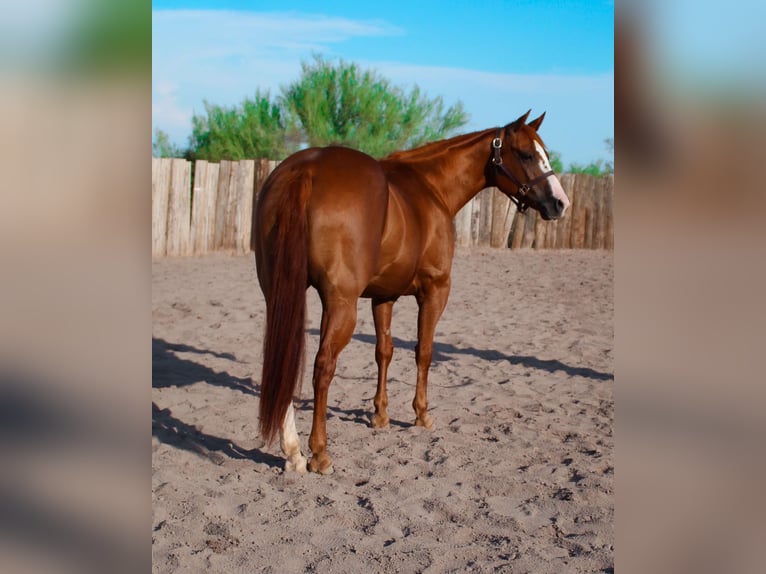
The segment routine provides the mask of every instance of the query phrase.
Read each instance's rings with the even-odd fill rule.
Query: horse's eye
[[[524,161],[530,161],[534,159],[534,155],[532,154],[521,151],[519,151],[518,154],[520,158]]]

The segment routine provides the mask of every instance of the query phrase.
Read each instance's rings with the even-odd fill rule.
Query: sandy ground
[[[153,262],[152,547],[154,572],[512,572],[517,573],[614,572],[613,256],[612,252],[566,251],[459,250],[455,258],[451,298],[437,329],[429,389],[430,412],[436,421],[432,431],[413,426],[414,352],[417,308],[413,298],[402,298],[395,307],[392,328],[396,350],[389,372],[390,430],[374,430],[368,425],[375,390],[374,331],[368,300],[360,300],[356,336],[341,355],[329,398],[328,435],[335,471],[331,476],[285,474],[278,444],[267,448],[257,434],[258,395],[251,379],[259,376],[264,303],[256,281],[253,258],[220,256],[160,260]],[[297,413],[298,429],[306,455],[312,405],[308,365]],[[313,289],[309,291],[308,362],[312,363],[317,346],[320,305]]]

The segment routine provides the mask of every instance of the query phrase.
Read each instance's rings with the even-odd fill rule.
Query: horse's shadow
[[[181,358],[175,353],[192,353],[202,355],[207,355],[236,362],[237,358],[229,353],[218,353],[183,344],[170,343],[162,339],[152,337],[152,388],[181,387],[201,382],[215,386],[224,387],[247,394],[258,395],[259,388],[248,378],[235,377],[225,372],[218,372],[206,366],[188,359]]]
[[[152,338],[153,357],[152,372],[152,388],[182,387],[202,382],[259,397],[259,386],[252,384],[250,379],[235,377],[224,372],[219,372],[191,360],[178,357],[175,353],[182,352],[208,355],[235,361],[236,357],[227,353],[219,353],[200,349],[187,345],[170,343],[162,339]],[[274,467],[282,467],[284,460],[257,449],[246,449],[238,445],[234,441],[203,432],[173,415],[168,408],[163,409],[152,401],[152,433],[159,441],[172,447],[190,451],[203,457],[218,465],[223,464],[227,458],[232,459],[248,460]]]
[[[327,409],[328,414],[338,417],[339,420],[359,424],[366,426],[371,427],[371,411],[369,410],[360,408],[356,409],[345,409],[328,404]],[[297,410],[305,412],[313,413],[313,400],[309,399],[299,399],[294,403]],[[391,427],[408,428],[414,426],[414,423],[409,423],[391,418],[389,422]]]
[[[562,371],[570,376],[577,376],[602,381],[614,380],[614,374],[596,370],[586,367],[578,367],[569,365],[558,360],[540,359],[530,355],[510,355],[494,350],[487,350],[471,348],[461,348],[447,343],[433,342],[432,363],[446,362],[452,360],[452,355],[472,355],[486,361],[507,361],[513,365],[519,365],[552,373],[558,371]],[[393,337],[395,348],[414,351],[416,342]],[[376,335],[356,333],[352,336],[354,340],[372,345],[376,344]],[[317,328],[308,329],[309,334],[315,336],[320,335]]]
[[[258,463],[262,463],[272,467],[282,467],[284,463],[282,459],[258,449],[244,449],[231,440],[215,436],[204,432],[172,415],[170,409],[161,409],[156,403],[152,401],[152,433],[159,441],[172,447],[190,451],[203,457],[218,465],[224,464],[227,457],[231,459],[248,460]]]

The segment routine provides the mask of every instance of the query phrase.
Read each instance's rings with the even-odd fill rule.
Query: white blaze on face
[[[553,174],[548,177],[553,192],[553,196],[563,202],[564,208],[561,214],[563,216],[570,204],[569,200],[560,182],[556,176]],[[541,144],[535,140],[534,145],[538,155],[539,167],[543,172],[552,171],[547,154]]]

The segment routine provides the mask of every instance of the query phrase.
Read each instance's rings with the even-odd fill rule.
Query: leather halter
[[[494,166],[513,182],[517,187],[518,197],[510,196],[510,198],[516,205],[519,212],[525,212],[531,204],[527,194],[537,184],[556,173],[551,170],[546,172],[534,178],[523,184],[503,165],[502,152],[502,148],[503,142],[500,136],[503,128],[497,128],[496,136],[492,141],[493,156],[491,160]]]

